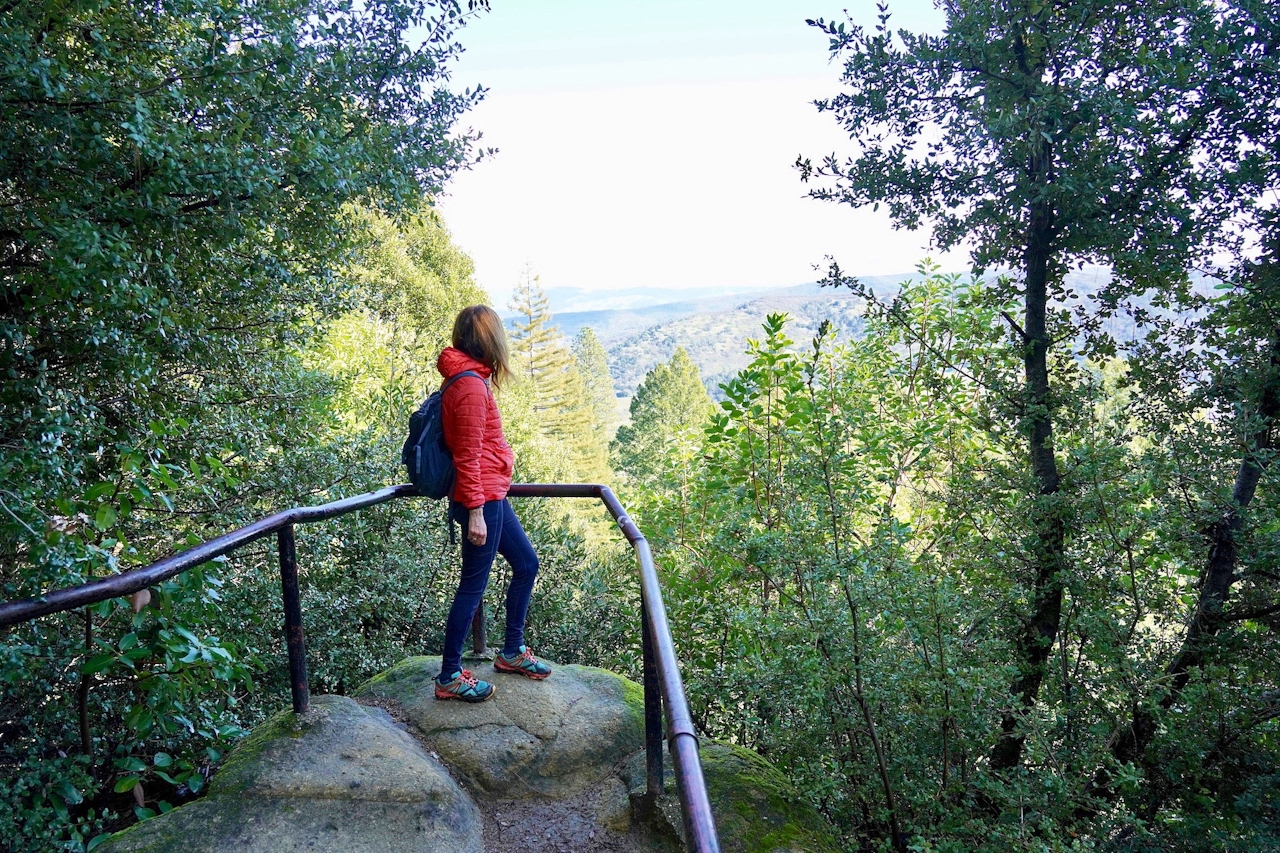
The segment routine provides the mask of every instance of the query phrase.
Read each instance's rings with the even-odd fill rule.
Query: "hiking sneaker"
[[[495,691],[494,685],[474,677],[470,670],[462,669],[451,681],[443,682],[436,678],[434,688],[435,698],[439,700],[459,699],[465,702],[474,703],[486,701],[494,695]]]
[[[519,652],[513,656],[509,656],[504,652],[499,652],[494,659],[494,666],[497,671],[519,674],[534,680],[546,679],[552,672],[551,667],[538,659],[528,650],[526,646],[522,645]]]

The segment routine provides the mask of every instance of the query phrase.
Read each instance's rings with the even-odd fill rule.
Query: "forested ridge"
[[[653,366],[670,358],[678,347],[684,347],[704,371],[703,380],[714,397],[719,397],[719,386],[751,361],[741,342],[757,335],[762,318],[772,313],[786,313],[791,319],[793,336],[811,338],[825,320],[832,322],[845,337],[861,335],[866,305],[862,297],[848,290],[833,291],[815,282],[767,291],[759,296],[738,294],[628,309],[556,313],[556,323],[569,334],[588,324],[607,347],[611,372],[619,392],[630,395]],[[1112,279],[1109,267],[1088,266],[1066,271],[1061,285],[1071,296],[1070,307],[1087,306]],[[1140,335],[1131,311],[1099,318],[1106,333],[1119,342],[1128,343]],[[915,274],[904,273],[894,276],[858,276],[862,288],[882,297],[891,297],[902,285],[918,278]],[[1203,295],[1210,295],[1218,282],[1194,272],[1189,284]],[[1143,313],[1161,309],[1144,295],[1135,299],[1131,308]],[[1006,271],[1000,270],[987,273],[994,279]]]
[[[973,274],[945,274],[926,261],[897,291],[866,287],[833,259],[823,284],[862,310],[800,337],[785,314],[767,315],[712,401],[697,360],[682,347],[645,374],[619,426],[606,350],[590,327],[564,339],[533,268],[522,273],[509,306],[516,377],[499,398],[520,481],[609,481],[652,543],[696,725],[705,736],[756,749],[816,803],[850,851],[1266,851],[1280,847],[1280,514],[1272,463],[1280,407],[1279,18],[1271,2],[942,2],[948,24],[939,36],[895,31],[886,8],[877,27],[814,18],[843,74],[841,92],[816,104],[848,133],[848,150],[799,156],[796,179],[820,202],[884,208],[901,227],[926,229],[937,248],[971,251]],[[135,8],[76,0],[0,7],[0,600],[18,599],[142,565],[284,507],[317,503],[403,480],[397,461],[407,415],[440,380],[433,364],[458,308],[488,299],[432,202],[452,175],[492,153],[458,123],[485,92],[451,90],[449,74],[469,17],[502,12],[483,3],[179,0]],[[0,632],[0,850],[89,850],[114,829],[199,796],[228,750],[288,696],[274,551],[254,545],[137,595]],[[343,693],[407,655],[439,651],[458,560],[439,503],[398,501],[299,531],[312,692]],[[561,502],[520,501],[518,509],[543,561],[527,633],[541,656],[637,674],[640,624],[633,562],[599,512]],[[1112,270],[1105,287],[1075,292],[1069,274],[1092,263]],[[489,618],[501,625],[501,562],[488,598]]]

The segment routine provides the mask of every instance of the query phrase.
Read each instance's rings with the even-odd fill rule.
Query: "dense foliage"
[[[849,133],[854,153],[798,163],[820,199],[886,206],[902,227],[929,227],[939,246],[972,246],[976,268],[1006,271],[965,280],[928,267],[890,298],[831,268],[836,320],[797,344],[789,317],[773,314],[730,374],[722,354],[678,349],[641,381],[620,427],[603,348],[589,329],[568,347],[531,272],[516,287],[512,381],[499,398],[521,481],[611,478],[655,546],[696,721],[706,735],[754,747],[784,769],[826,813],[851,850],[1274,850],[1280,843],[1280,605],[1273,442],[1280,405],[1277,21],[1266,3],[946,1],[947,31],[931,37],[817,21],[843,65],[846,92],[821,104]],[[399,480],[396,461],[405,415],[439,381],[433,362],[458,308],[486,299],[428,199],[476,151],[452,124],[480,95],[444,88],[465,11],[458,3],[184,0],[137,8],[84,1],[57,5],[0,3],[0,369],[0,598],[10,599],[128,569],[287,505],[319,502]],[[197,796],[229,746],[286,697],[274,552],[262,544],[159,585],[149,596],[38,620],[0,634],[0,850],[86,849],[107,829]],[[456,563],[441,506],[405,500],[301,530],[299,547],[313,692],[344,692],[406,654],[438,651]],[[543,561],[528,632],[544,656],[636,672],[636,590],[631,561],[594,510],[530,501],[518,507]],[[1107,262],[1117,275],[1096,295],[1071,292],[1067,272],[1085,261]],[[724,378],[713,404],[698,364]],[[503,601],[500,562],[489,601]]]
[[[1280,146],[1272,109],[1279,84],[1274,15],[1257,3],[944,2],[948,27],[937,37],[892,31],[885,7],[875,29],[817,20],[844,66],[845,92],[818,104],[848,131],[854,153],[796,163],[818,199],[885,206],[900,227],[928,227],[939,247],[970,246],[975,269],[1008,268],[986,287],[913,289],[888,306],[833,265],[828,280],[867,298],[875,337],[900,349],[852,348],[854,365],[880,361],[876,373],[840,387],[852,366],[826,366],[820,334],[806,374],[787,353],[775,318],[756,362],[726,386],[725,414],[709,430],[710,466],[694,480],[738,489],[735,505],[752,511],[683,525],[701,536],[674,552],[695,576],[723,577],[703,567],[725,556],[757,585],[756,611],[790,613],[754,631],[769,653],[754,661],[787,693],[818,696],[829,724],[807,755],[784,735],[794,725],[767,700],[751,715],[709,701],[708,724],[730,720],[743,738],[778,739],[841,821],[863,845],[1066,849],[1082,844],[1137,849],[1264,849],[1275,844],[1276,590],[1270,563],[1273,508],[1267,487],[1280,394],[1273,194]],[[1118,274],[1096,302],[1064,287],[1071,266],[1100,259]],[[907,681],[909,639],[925,666],[968,667],[965,683]],[[1138,339],[1116,340],[1101,322],[1116,310],[1132,314]],[[1197,264],[1211,268],[1221,282],[1213,296],[1187,274]],[[927,589],[885,572],[903,565],[926,568]],[[932,648],[910,621],[911,612],[936,617]],[[920,749],[931,714],[941,714],[936,743]],[[737,552],[705,529],[740,530]],[[892,671],[876,671],[877,651],[898,656]],[[698,612],[708,626],[732,621],[732,613]],[[927,799],[919,788],[933,764],[939,779]],[[711,505],[716,493],[692,497],[687,512]],[[940,567],[957,566],[961,585],[950,588]],[[843,453],[876,462],[861,472]],[[931,431],[910,434],[920,412]],[[936,471],[940,441],[951,464]],[[876,691],[894,682],[894,705]],[[844,624],[824,620],[832,602]]]
[[[19,598],[137,565],[280,507],[388,481],[391,440],[370,441],[375,403],[324,348],[414,289],[443,315],[461,300],[481,298],[431,215],[397,228],[354,203],[410,213],[454,171],[473,160],[473,140],[450,129],[479,95],[446,90],[448,65],[459,49],[452,36],[467,12],[456,3],[179,2],[146,5],[87,2],[0,4],[0,372],[0,598]],[[138,613],[125,601],[38,621],[4,634],[0,683],[0,849],[82,848],[116,814],[145,813],[200,791],[209,770],[269,696],[252,693],[262,672],[275,672],[279,641],[268,553],[258,549],[162,584]],[[414,573],[441,552],[442,528],[427,528],[405,507],[368,520],[347,540],[304,541],[305,556],[368,567],[311,588],[346,603],[366,623],[401,631],[403,643],[421,642],[421,622],[376,608],[385,566],[367,556],[391,522],[408,523],[405,552],[385,559]],[[340,685],[388,656],[384,639],[372,637],[339,666],[317,661],[320,683]],[[409,316],[424,343],[440,340],[440,318]],[[411,27],[427,37],[417,48],[404,40]],[[335,393],[350,404],[340,416],[328,403]],[[367,283],[371,274],[402,289]]]
[[[868,337],[838,346],[829,331],[801,350],[786,336],[785,316],[770,316],[750,366],[723,387],[727,398],[705,429],[705,442],[687,477],[652,490],[639,513],[660,558],[698,723],[709,735],[750,745],[787,769],[846,833],[854,848],[909,847],[923,850],[1182,849],[1265,850],[1277,844],[1277,610],[1270,563],[1279,504],[1259,491],[1242,542],[1241,601],[1224,614],[1217,645],[1173,705],[1158,700],[1198,599],[1206,536],[1231,492],[1230,474],[1239,439],[1230,421],[1172,403],[1128,363],[1056,360],[1052,372],[1062,408],[1059,451],[1069,461],[1063,489],[1072,499],[1068,555],[1077,569],[1064,579],[1063,618],[1037,706],[1019,721],[1027,757],[1015,771],[999,769],[988,759],[1009,708],[1008,680],[1018,667],[1017,623],[1033,589],[1038,499],[1017,422],[1020,357],[1000,316],[1013,308],[993,287],[934,274],[890,303],[870,305]],[[1118,764],[1110,732],[1138,707],[1158,722],[1142,760]],[[1116,795],[1102,799],[1096,782],[1099,767],[1107,767]]]

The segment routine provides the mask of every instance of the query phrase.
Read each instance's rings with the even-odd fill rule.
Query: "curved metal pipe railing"
[[[698,739],[687,703],[657,573],[647,541],[607,485],[592,484],[512,484],[509,497],[594,498],[602,502],[635,552],[641,575],[643,675],[646,732],[647,796],[652,800],[663,791],[662,718],[665,706],[667,727],[666,738],[671,757],[689,850],[695,853],[718,853],[719,845],[699,756]],[[39,597],[0,604],[0,628],[138,592],[273,533],[277,535],[293,708],[299,714],[309,709],[305,648],[296,560],[295,525],[330,519],[400,498],[418,496],[412,485],[394,486],[313,507],[298,507],[277,513],[139,569],[50,592]]]

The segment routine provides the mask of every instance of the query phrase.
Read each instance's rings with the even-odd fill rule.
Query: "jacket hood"
[[[443,377],[447,379],[460,373],[469,370],[473,371],[488,380],[492,373],[491,369],[460,350],[453,347],[448,347],[442,350],[437,360],[437,368]]]

